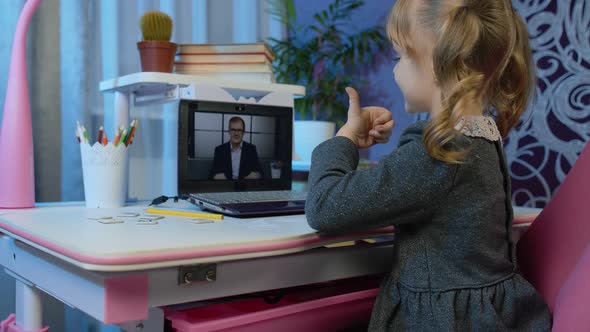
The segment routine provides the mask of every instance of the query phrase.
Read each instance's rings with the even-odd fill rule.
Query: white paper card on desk
[[[215,223],[215,220],[207,219],[203,219],[197,218],[199,219],[191,219],[190,221],[191,223],[200,224],[204,224]]]
[[[151,220],[141,219],[136,222],[137,225],[155,225],[159,224],[159,222],[155,220]]]
[[[107,224],[117,224],[124,223],[124,221],[123,220],[115,219],[101,219],[96,221],[100,222],[98,223]]]
[[[122,212],[117,215],[117,217],[128,217],[130,218],[137,217],[141,214],[138,213],[130,212]]]

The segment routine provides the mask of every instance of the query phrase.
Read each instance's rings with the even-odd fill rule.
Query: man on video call
[[[258,179],[262,177],[262,170],[258,158],[256,146],[252,144],[243,141],[245,127],[245,123],[243,119],[236,116],[229,119],[229,126],[230,140],[227,142],[216,147],[215,149],[213,165],[208,178],[219,180],[232,179]]]

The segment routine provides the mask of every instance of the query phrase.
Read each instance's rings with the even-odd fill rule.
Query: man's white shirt
[[[242,141],[238,147],[234,149],[231,143],[230,144],[231,155],[232,163],[232,178],[234,179],[238,179],[239,175],[240,167],[240,162],[242,149],[243,141]]]

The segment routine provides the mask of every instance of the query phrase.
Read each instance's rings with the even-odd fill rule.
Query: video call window
[[[194,112],[189,127],[192,133],[189,144],[189,176],[194,180],[213,180],[276,179],[281,177],[282,161],[287,156],[280,157],[280,142],[278,130],[280,126],[280,120],[273,116],[224,113]],[[242,155],[240,168],[247,167],[237,172],[232,172],[237,161],[234,160],[231,169],[232,157],[229,148],[231,143],[237,144],[240,139],[244,142],[241,151]],[[236,121],[237,117],[243,121],[244,127],[242,132],[238,132],[242,127],[241,121]],[[230,121],[233,117],[234,126],[230,129]]]

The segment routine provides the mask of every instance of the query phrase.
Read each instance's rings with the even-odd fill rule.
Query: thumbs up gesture
[[[391,112],[383,107],[360,107],[360,99],[356,90],[347,86],[346,91],[349,97],[348,119],[344,126],[338,132],[335,136],[343,136],[349,138],[356,144],[358,148],[366,148],[378,143],[386,143],[391,135],[395,123],[392,119]]]

